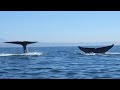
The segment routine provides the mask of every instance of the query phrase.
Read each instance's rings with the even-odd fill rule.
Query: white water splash
[[[107,52],[104,54],[111,55],[120,55],[120,52]]]
[[[82,55],[96,55],[96,53],[87,53],[81,52]]]
[[[84,53],[84,55],[96,55],[96,53]]]
[[[80,54],[87,55],[120,55],[120,52],[106,52],[105,54],[99,53],[82,53]]]
[[[0,57],[5,56],[39,56],[43,54],[44,53],[38,52],[30,52],[28,53],[16,54],[8,54],[2,53],[1,52]]]

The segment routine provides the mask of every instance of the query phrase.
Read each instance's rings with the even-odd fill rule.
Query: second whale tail
[[[113,45],[103,47],[97,48],[90,48],[82,47],[78,46],[79,49],[86,53],[105,53],[106,52],[114,46],[114,44],[111,44]]]

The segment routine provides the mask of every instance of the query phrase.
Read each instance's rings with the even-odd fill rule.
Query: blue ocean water
[[[120,79],[120,46],[115,46],[111,49],[105,54],[93,54],[95,53],[89,54],[82,54],[78,47],[74,47],[76,46],[72,47],[27,47],[29,48],[29,52],[30,53],[26,54],[21,53],[23,52],[21,47],[0,48],[0,79]]]

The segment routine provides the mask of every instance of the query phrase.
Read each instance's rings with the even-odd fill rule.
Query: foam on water
[[[120,55],[120,52],[106,52],[107,55]]]
[[[87,53],[81,52],[82,55],[96,55],[96,53]]]
[[[28,53],[16,54],[8,54],[2,53],[1,52],[0,57],[7,56],[39,56],[43,54],[44,53],[38,52],[30,52]]]

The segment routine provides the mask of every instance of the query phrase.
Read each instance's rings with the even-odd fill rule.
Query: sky
[[[59,43],[64,43],[68,42],[72,43],[85,42],[120,42],[120,11],[0,11],[0,40],[15,41],[24,41],[26,40],[33,41]]]

